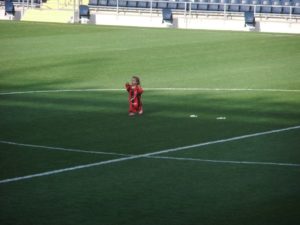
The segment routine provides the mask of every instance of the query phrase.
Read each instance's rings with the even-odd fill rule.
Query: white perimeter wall
[[[192,16],[174,16],[174,20],[173,25],[162,24],[162,16],[156,13],[151,15],[149,14],[131,14],[127,13],[125,14],[121,12],[118,14],[114,12],[106,13],[108,12],[98,12],[93,14],[90,22],[95,24],[104,25],[130,26],[145,27],[155,27],[160,28],[167,27],[171,27],[183,29],[197,29],[220,30],[245,31],[249,31],[249,28],[244,27],[244,17],[237,17],[233,18],[229,17],[226,18],[222,17]],[[263,19],[256,18],[256,26],[255,31],[267,32],[284,33],[300,33],[300,21],[283,19],[273,19],[261,18]]]

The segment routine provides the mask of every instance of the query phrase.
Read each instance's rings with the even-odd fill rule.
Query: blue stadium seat
[[[99,0],[98,3],[99,6],[107,6],[108,2],[108,0]]]
[[[300,14],[300,2],[296,2],[295,5],[295,7],[293,11],[293,14]]]
[[[117,5],[117,0],[108,0],[108,1],[107,5],[112,7],[116,7]]]
[[[127,7],[127,1],[125,0],[119,0],[118,6],[121,7]]]
[[[253,11],[255,11],[255,13],[260,13],[261,11],[261,6],[258,6],[262,3],[261,2],[260,0],[252,0],[252,5],[254,5]]]
[[[251,4],[250,0],[242,0],[240,8],[240,12],[248,12],[253,11],[253,9],[250,4]]]
[[[158,3],[156,2],[152,2],[152,7],[153,9],[157,9],[158,7]],[[151,7],[151,1],[149,4],[149,7]]]
[[[271,6],[271,2],[268,0],[263,0],[262,4],[263,6],[261,8],[261,13],[271,13],[272,7]]]
[[[208,6],[208,10],[213,11],[218,11],[219,9],[219,4],[216,3],[219,3],[219,0],[210,0],[210,4]]]
[[[134,8],[138,7],[137,6],[137,1],[128,1],[127,3],[127,7]]]
[[[290,1],[285,1],[284,3],[283,1],[283,6],[282,13],[284,14],[288,14],[292,13],[293,10],[292,10]]]
[[[168,8],[167,7],[168,3],[166,2],[158,2],[157,7],[157,8],[162,9]]]
[[[137,3],[137,7],[140,8],[149,8],[150,6],[151,5],[147,3],[149,2],[139,1]]]
[[[282,6],[280,1],[279,0],[275,0],[274,2],[273,0],[272,9],[272,13],[281,14],[282,12]]]
[[[94,6],[98,5],[98,0],[89,0],[89,5],[94,5]]]
[[[234,12],[239,12],[240,8],[240,1],[238,0],[231,0],[230,3],[229,7],[229,11]]]
[[[185,4],[186,6],[186,4],[182,2],[177,4],[177,9],[185,10],[185,7],[188,9],[188,5],[189,7],[188,3],[186,7]]]
[[[197,9],[200,10],[208,10],[208,0],[200,0],[197,6]]]
[[[229,5],[228,5],[230,1],[228,0],[221,0],[219,6],[219,11],[224,11],[224,7],[226,11],[228,11]]]
[[[190,8],[191,12],[192,11],[198,10],[198,4],[196,3],[191,3]],[[205,11],[207,9],[206,7]]]
[[[177,9],[177,3],[175,2],[170,2],[167,4],[167,8],[172,9]]]

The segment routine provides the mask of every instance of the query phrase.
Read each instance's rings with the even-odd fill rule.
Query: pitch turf
[[[54,92],[0,95],[0,140],[4,141],[56,147],[137,155],[157,151],[300,125],[300,35],[206,31],[130,28],[26,23],[0,22],[0,83],[1,93],[20,91],[107,88],[121,89],[132,75],[139,74],[144,88],[191,88],[270,89],[299,90],[294,92],[266,91],[209,91],[147,90],[143,96],[145,114],[141,117],[131,118],[127,117],[127,94],[123,91]],[[176,225],[225,225],[276,225],[297,224],[300,220],[300,128],[287,131],[183,150],[158,156],[208,160],[212,162],[151,158],[140,158],[24,180],[0,184],[0,224],[41,225],[75,224],[128,225]],[[65,151],[38,147],[19,146],[0,143],[0,180],[23,176],[121,158],[125,156]],[[278,163],[273,165],[263,164],[234,164],[241,161],[251,162]],[[226,117],[226,120],[215,120],[218,116]],[[197,114],[198,118],[189,118],[190,114]],[[280,162],[299,166],[279,165]]]

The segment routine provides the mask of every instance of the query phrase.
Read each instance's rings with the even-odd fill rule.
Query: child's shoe
[[[129,116],[134,116],[136,114],[132,112],[131,113],[130,111]]]

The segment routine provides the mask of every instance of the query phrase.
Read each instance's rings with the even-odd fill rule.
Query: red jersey
[[[143,113],[142,105],[141,96],[143,92],[143,91],[142,87],[138,85],[134,86],[131,85],[127,83],[125,86],[127,91],[129,94],[128,101],[129,99],[129,113]]]

